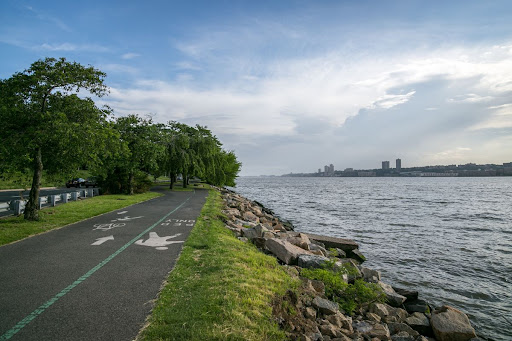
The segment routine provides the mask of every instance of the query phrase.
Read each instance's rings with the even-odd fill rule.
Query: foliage
[[[159,140],[159,130],[160,126],[153,123],[151,118],[142,118],[136,115],[129,115],[129,116],[117,118],[111,126],[118,138],[114,144],[110,146],[111,152],[103,156],[103,167],[97,171],[102,187],[110,193],[120,193],[133,194],[150,187],[146,178],[149,173],[156,173],[158,169],[158,161],[165,150]]]
[[[308,278],[322,281],[325,285],[325,292],[327,297],[333,301],[338,303],[341,309],[351,315],[354,311],[356,309],[365,303],[378,302],[385,302],[385,296],[381,288],[377,285],[373,283],[367,283],[360,279],[356,279],[353,284],[346,283],[343,279],[342,275],[348,272],[343,268],[336,270],[325,268],[323,269],[301,269],[301,276]]]
[[[104,83],[105,73],[90,67],[85,67],[75,62],[69,62],[64,59],[48,58],[34,62],[26,71],[16,73],[8,79],[0,81],[0,120],[2,124],[0,138],[3,142],[0,151],[0,171],[22,171],[31,167],[33,176],[31,191],[25,212],[25,218],[34,220],[38,218],[37,203],[43,167],[50,173],[60,173],[71,172],[84,165],[98,161],[97,155],[106,141],[105,136],[106,119],[110,114],[110,108],[97,108],[91,98],[81,98],[70,92],[84,90],[96,96],[102,96],[108,91]]]
[[[243,243],[236,239],[219,218],[222,204],[222,200],[218,192],[211,190],[200,217],[185,244],[176,266],[170,274],[166,284],[160,295],[147,326],[141,333],[138,339],[145,340],[286,340],[284,333],[272,319],[271,299],[277,295],[283,295],[286,289],[299,286],[278,264],[276,259],[259,252],[253,245]]]

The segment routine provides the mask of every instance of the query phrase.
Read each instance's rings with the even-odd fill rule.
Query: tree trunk
[[[187,188],[187,177],[188,177],[186,173],[183,173],[182,176],[183,188]]]
[[[134,176],[133,172],[131,172],[129,173],[128,186],[128,194],[133,195],[134,193],[133,184]]]
[[[172,191],[174,186],[175,180],[175,176],[176,175],[172,174],[170,176],[170,187],[169,187]]]
[[[24,215],[25,220],[39,220],[38,209],[39,197],[41,180],[43,167],[42,160],[41,148],[40,147],[35,151],[34,166],[34,173],[33,177],[32,186],[29,195],[29,199],[25,208]]]

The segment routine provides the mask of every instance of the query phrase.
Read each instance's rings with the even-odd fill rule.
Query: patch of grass
[[[146,340],[286,340],[285,334],[272,319],[271,303],[276,294],[283,295],[287,289],[298,286],[297,280],[293,280],[278,264],[276,259],[260,252],[251,244],[244,243],[235,238],[219,219],[222,203],[219,192],[210,190],[208,199],[196,224],[184,246],[182,253],[175,268],[171,273],[149,320],[149,325],[139,334],[139,339]]]
[[[193,189],[211,189],[211,186],[205,183],[191,183],[187,188],[183,188],[181,182],[175,184],[172,191],[179,192],[191,192],[195,190]],[[166,189],[166,190],[170,190],[169,187],[169,183],[166,183],[154,182],[154,186],[162,187]]]
[[[23,216],[17,217],[11,217],[0,219],[0,245],[7,244],[21,239],[86,219],[140,202],[154,198],[163,195],[153,192],[149,192],[142,194],[130,195],[104,195],[60,205],[58,206],[44,209],[39,212],[40,221],[24,221]]]
[[[336,270],[325,268],[323,269],[302,269],[300,274],[304,277],[322,281],[325,285],[325,295],[331,300],[339,304],[340,308],[352,316],[353,311],[365,303],[380,302],[385,302],[385,295],[382,290],[377,284],[371,283],[367,283],[360,279],[356,279],[353,284],[348,284],[343,280],[342,275],[350,271],[346,269]]]

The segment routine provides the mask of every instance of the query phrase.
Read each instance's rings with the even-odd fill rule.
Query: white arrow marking
[[[130,221],[136,219],[142,218],[144,216],[133,217],[125,216],[127,217],[120,218],[114,219],[116,220],[111,220],[111,222],[120,221]]]
[[[97,242],[95,242],[90,245],[100,245],[105,242],[109,240],[114,240],[114,236],[112,235],[110,236],[99,238],[95,241]]]
[[[176,234],[171,236],[167,236],[159,237],[156,232],[150,232],[149,235],[149,239],[145,241],[141,239],[135,242],[135,244],[143,246],[147,246],[154,247],[158,250],[164,250],[168,249],[167,245],[178,243],[184,243],[184,241],[169,241],[166,239],[170,239],[175,238],[181,235],[181,233]]]

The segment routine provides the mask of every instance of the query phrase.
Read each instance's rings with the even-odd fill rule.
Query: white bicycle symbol
[[[94,225],[95,229],[93,230],[102,230],[104,231],[112,229],[117,227],[121,227],[127,225],[124,223],[110,223],[106,224],[96,224]]]

